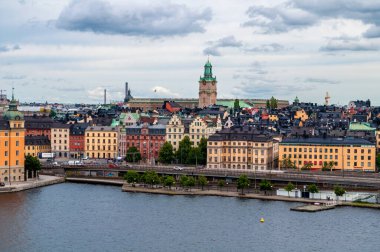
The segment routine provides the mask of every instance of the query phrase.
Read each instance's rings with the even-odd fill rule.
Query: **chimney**
[[[106,89],[104,89],[104,105],[108,104],[106,102]]]
[[[126,82],[125,85],[125,97],[124,101],[127,102],[129,97],[128,92],[128,82]]]

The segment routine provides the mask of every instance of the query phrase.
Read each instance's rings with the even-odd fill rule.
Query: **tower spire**
[[[14,100],[14,87],[12,87],[12,100]]]

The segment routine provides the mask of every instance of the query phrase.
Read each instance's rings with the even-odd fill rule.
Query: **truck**
[[[55,153],[39,153],[38,156],[39,159],[54,159],[55,157]]]

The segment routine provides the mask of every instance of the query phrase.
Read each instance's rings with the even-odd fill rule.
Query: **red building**
[[[142,160],[151,164],[154,164],[157,160],[159,151],[162,146],[165,142],[166,126],[164,125],[149,125],[145,123],[141,125],[130,126],[126,127],[126,150],[133,146],[137,148],[141,154]]]
[[[47,136],[51,141],[51,131],[52,125],[54,122],[51,118],[43,116],[31,116],[29,117],[25,116],[25,128],[26,130],[25,135],[28,136]]]
[[[84,123],[80,123],[82,124],[75,124],[71,125],[70,130],[69,141],[69,145],[70,157],[73,158],[84,158],[85,148],[84,142],[85,144],[85,130],[88,126],[90,124]]]

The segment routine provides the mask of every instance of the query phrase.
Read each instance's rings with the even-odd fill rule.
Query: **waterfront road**
[[[127,170],[134,170],[141,172],[153,170],[160,174],[177,176],[184,175],[198,176],[203,175],[210,178],[214,178],[237,179],[240,175],[245,174],[251,179],[268,179],[274,181],[282,182],[293,181],[291,182],[326,184],[336,184],[363,187],[369,187],[373,189],[380,189],[380,177],[378,173],[342,172],[312,172],[280,171],[276,170],[268,171],[231,171],[190,167],[182,167],[180,168],[172,166],[147,166],[143,165],[123,166],[115,168],[109,168],[103,165],[88,165],[84,166],[64,166],[60,167],[66,172],[76,173],[77,175],[96,176],[112,176],[115,174],[122,176]],[[50,167],[44,167],[46,171]]]

